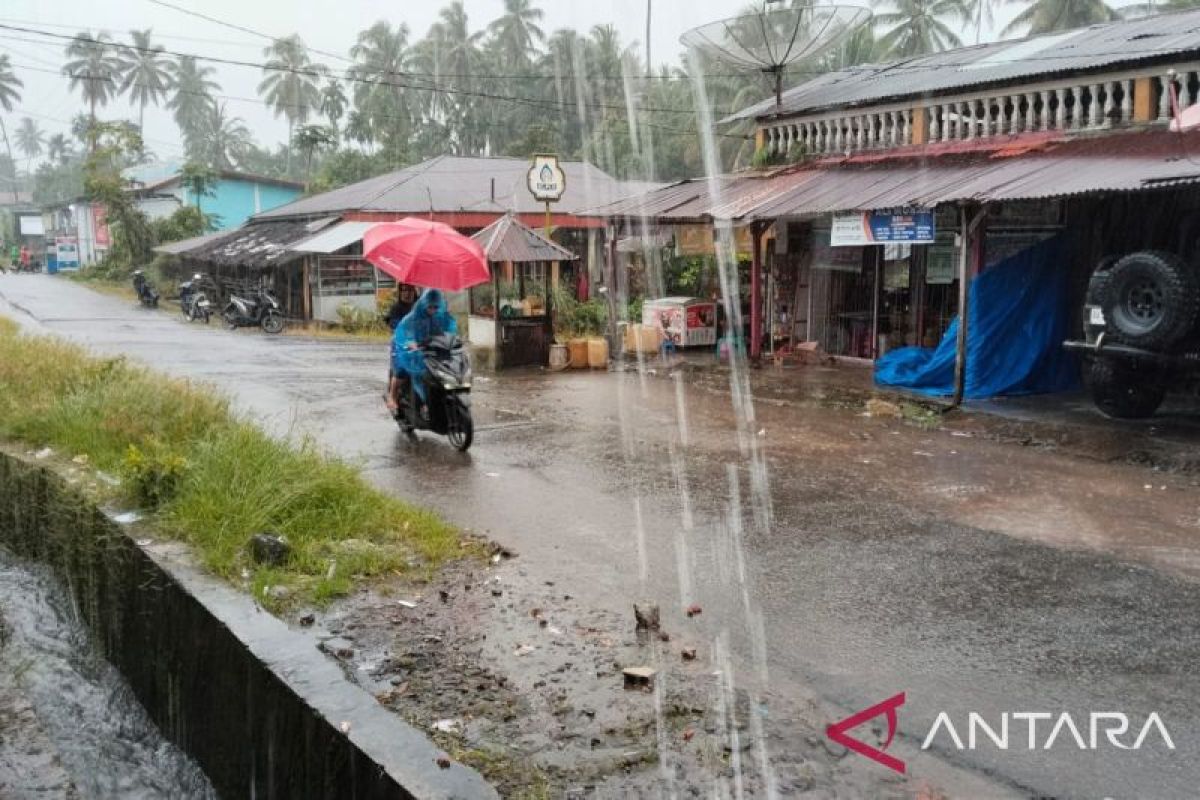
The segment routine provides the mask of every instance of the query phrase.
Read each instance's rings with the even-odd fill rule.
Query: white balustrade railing
[[[924,104],[923,131],[914,131],[914,107],[900,104],[770,122],[763,125],[763,144],[773,155],[809,157],[898,148],[914,144],[965,141],[1045,131],[1076,132],[1111,129],[1132,124],[1163,124],[1172,116],[1170,86],[1174,85],[1180,110],[1200,102],[1200,64],[1181,65],[1170,71],[1162,67],[1118,74],[1052,82],[1016,89],[1007,89],[939,99]],[[1134,119],[1137,108],[1142,109],[1140,119]],[[1135,96],[1148,91],[1149,97]]]

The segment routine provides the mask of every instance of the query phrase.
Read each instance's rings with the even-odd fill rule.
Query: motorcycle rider
[[[423,379],[425,368],[424,360],[421,350],[435,335],[457,334],[457,322],[447,310],[444,293],[437,289],[427,289],[420,297],[411,310],[396,327],[393,339],[391,355],[393,373],[387,405],[394,415],[399,411],[399,400],[406,380],[411,381],[422,416],[426,414],[426,395]]]

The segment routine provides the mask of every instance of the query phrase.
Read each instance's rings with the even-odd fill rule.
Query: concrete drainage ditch
[[[347,682],[339,669],[317,650],[312,640],[257,607],[252,599],[199,570],[182,546],[166,543],[139,546],[123,529],[50,470],[0,450],[0,545],[21,559],[44,565],[56,575],[103,658],[120,672],[148,716],[169,741],[197,762],[222,798],[463,798],[495,798],[497,793],[473,770],[451,762],[422,734],[382,708],[365,691]]]

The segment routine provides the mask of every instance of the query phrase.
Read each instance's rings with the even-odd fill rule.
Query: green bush
[[[338,306],[337,311],[340,327],[348,333],[361,333],[385,331],[386,326],[380,317],[379,312],[358,307],[346,302]]]
[[[131,496],[141,507],[155,510],[174,497],[187,466],[187,460],[156,440],[151,440],[145,452],[134,444],[129,444],[121,470],[125,485]]]

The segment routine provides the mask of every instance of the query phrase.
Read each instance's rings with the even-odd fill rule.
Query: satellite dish
[[[741,69],[760,71],[774,76],[777,105],[781,105],[783,71],[788,65],[803,59],[819,56],[848,37],[871,18],[871,12],[865,8],[847,5],[801,5],[774,10],[767,10],[773,0],[767,0],[761,10],[700,26],[684,33],[680,40],[683,45]]]

